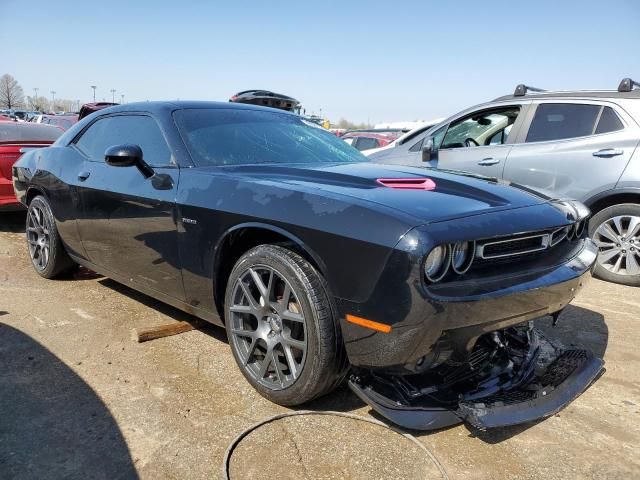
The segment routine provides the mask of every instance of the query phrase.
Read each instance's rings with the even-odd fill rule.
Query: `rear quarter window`
[[[622,130],[624,126],[618,116],[615,112],[611,107],[604,107],[597,126],[595,133],[600,134],[612,132]]]

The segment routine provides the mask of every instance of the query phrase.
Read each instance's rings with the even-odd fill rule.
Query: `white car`
[[[387,145],[383,147],[375,148],[362,151],[364,155],[368,156],[375,153],[388,150],[404,144],[406,142],[419,136],[435,125],[441,122],[444,118],[438,118],[423,123],[406,133]]]

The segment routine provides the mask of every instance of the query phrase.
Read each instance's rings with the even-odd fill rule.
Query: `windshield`
[[[365,162],[369,160],[358,151],[333,134],[317,126],[313,126],[296,115],[255,110],[227,109],[186,109],[175,111],[174,116],[179,130],[193,159],[197,166],[215,166],[267,163],[332,163]]]

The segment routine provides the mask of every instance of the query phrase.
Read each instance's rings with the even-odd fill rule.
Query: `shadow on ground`
[[[125,479],[138,478],[124,439],[114,419],[106,406],[92,389],[75,373],[47,349],[27,335],[5,324],[0,323],[0,442],[0,470],[2,478],[39,479],[59,478],[76,479]]]
[[[226,333],[224,328],[216,326],[212,324],[201,325],[201,320],[194,316],[160,301],[120,283],[106,277],[98,281],[100,284],[132,299],[142,304],[178,321],[184,321],[194,324],[199,330],[217,340],[227,343]]]
[[[26,209],[25,211],[9,212],[0,212],[0,232],[10,232],[17,233],[25,231],[26,215]]]

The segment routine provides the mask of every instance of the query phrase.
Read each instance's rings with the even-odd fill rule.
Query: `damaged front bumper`
[[[464,421],[480,429],[508,426],[543,419],[558,412],[581,394],[603,371],[604,362],[585,350],[569,348],[553,344],[530,325],[526,327],[514,327],[482,336],[468,358],[459,362],[452,361],[424,373],[412,375],[387,375],[365,370],[355,371],[349,379],[349,386],[359,397],[381,415],[401,427],[418,430],[430,430],[442,428]]]

